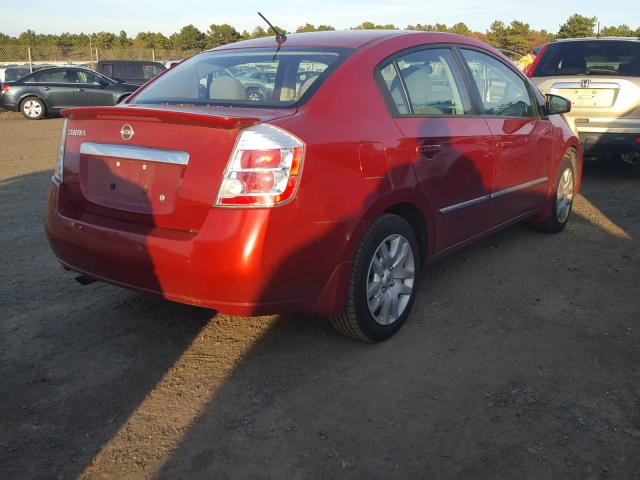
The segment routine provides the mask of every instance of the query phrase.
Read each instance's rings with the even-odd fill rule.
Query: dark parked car
[[[165,66],[158,62],[150,61],[114,60],[106,60],[97,62],[96,70],[100,73],[109,77],[117,79],[132,84],[140,86],[166,70]]]
[[[21,111],[26,118],[36,120],[57,112],[64,108],[79,106],[110,106],[119,103],[137,89],[137,86],[120,82],[85,68],[71,67],[52,68],[35,72],[16,81],[2,84],[0,91],[0,109],[15,111]]]

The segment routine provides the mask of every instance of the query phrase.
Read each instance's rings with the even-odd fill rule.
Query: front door
[[[79,106],[96,106],[113,105],[114,101],[113,92],[109,89],[107,85],[102,84],[100,77],[90,72],[82,70],[75,71],[77,80],[75,94],[75,103]]]
[[[489,217],[490,226],[496,226],[539,208],[545,203],[548,186],[552,143],[552,127],[549,121],[540,117],[525,80],[512,68],[499,60],[477,50],[461,49],[462,55],[472,74],[481,108],[494,138],[495,158]]]

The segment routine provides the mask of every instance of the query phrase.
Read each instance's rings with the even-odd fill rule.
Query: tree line
[[[157,49],[169,49],[186,51],[212,48],[241,40],[269,36],[274,34],[260,26],[251,31],[239,31],[230,24],[213,24],[204,32],[193,25],[185,26],[170,36],[157,32],[141,32],[130,38],[124,30],[117,34],[105,31],[89,34],[63,33],[59,35],[41,34],[28,30],[15,37],[0,33],[0,45],[53,46],[63,48],[78,48],[91,46],[102,49],[129,49],[134,48]],[[574,14],[561,24],[557,33],[532,29],[529,24],[515,19],[509,24],[495,20],[485,32],[472,31],[465,23],[461,22],[449,26],[442,23],[406,25],[406,30],[449,32],[472,37],[489,43],[498,48],[521,52],[537,47],[556,38],[567,38],[596,36],[597,18]],[[634,29],[626,24],[615,26],[604,26],[599,33],[603,36],[640,36],[640,26]],[[295,33],[335,30],[334,26],[306,24],[296,28]],[[379,25],[368,21],[356,26],[351,29],[400,29],[394,24]],[[275,27],[287,33],[285,29]]]

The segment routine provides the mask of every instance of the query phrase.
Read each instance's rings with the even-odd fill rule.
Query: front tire
[[[398,331],[410,313],[415,298],[420,272],[420,255],[415,233],[407,221],[398,215],[384,214],[373,223],[360,244],[354,260],[347,293],[347,304],[344,312],[331,318],[334,328],[343,335],[368,342],[377,342],[389,338]]]
[[[25,118],[32,120],[38,120],[44,118],[46,114],[46,107],[43,101],[36,97],[28,97],[20,103],[20,110]]]
[[[565,228],[569,220],[571,214],[576,185],[577,184],[572,151],[568,151],[565,155],[558,170],[554,192],[553,204],[548,218],[540,222],[534,222],[530,224],[531,228],[549,233],[559,233]]]

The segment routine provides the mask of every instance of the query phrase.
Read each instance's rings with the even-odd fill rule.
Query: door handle
[[[48,91],[50,90],[50,87],[45,87],[47,86],[43,87],[43,90]]]
[[[497,141],[496,143],[496,147],[499,148],[504,148],[513,145],[513,142],[511,141]]]
[[[77,92],[82,92],[85,90],[81,88],[77,88],[76,91]]]
[[[416,146],[416,153],[417,153],[428,158],[433,158],[435,154],[441,150],[441,145],[437,145],[433,144],[431,145],[420,145]]]

